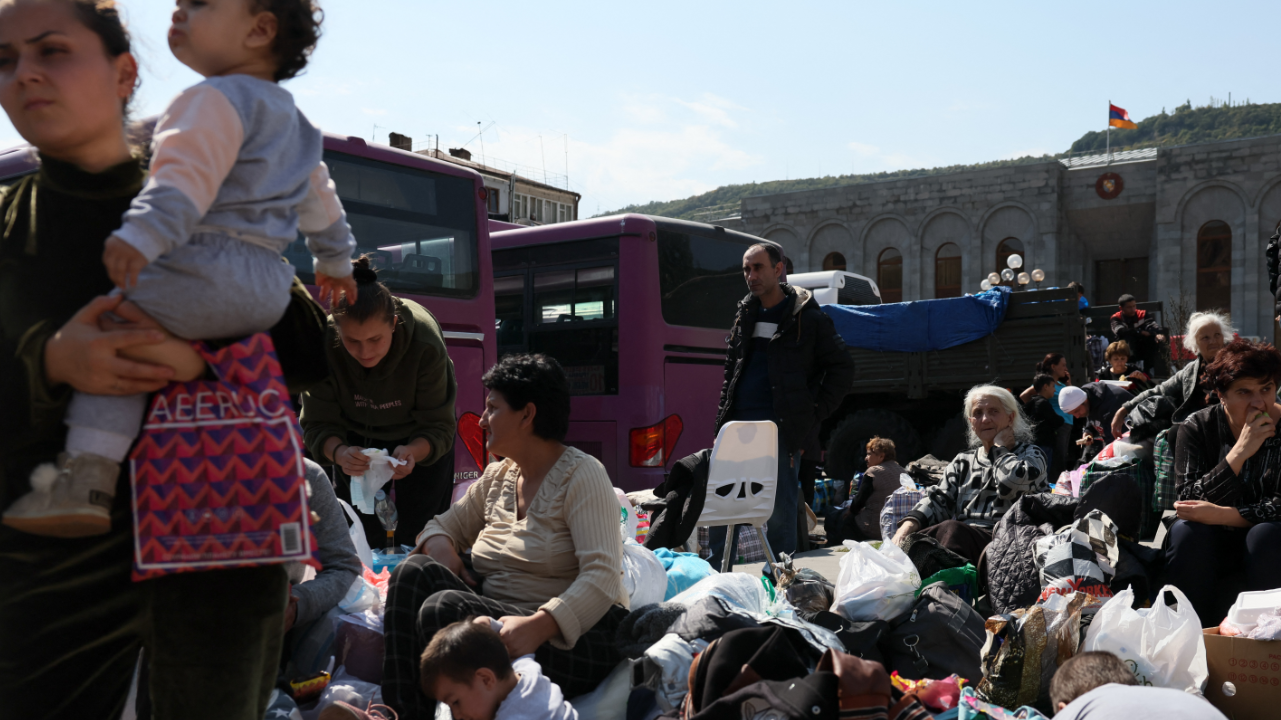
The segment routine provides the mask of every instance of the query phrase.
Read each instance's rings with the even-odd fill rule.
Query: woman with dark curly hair
[[[1226,578],[1244,570],[1247,591],[1281,588],[1281,438],[1275,433],[1281,410],[1275,398],[1281,375],[1281,353],[1269,344],[1240,340],[1229,343],[1205,369],[1205,383],[1215,390],[1221,402],[1192,414],[1184,421],[1177,440],[1174,470],[1179,501],[1174,504],[1178,519],[1171,525],[1167,541],[1168,579],[1186,594],[1206,627],[1221,621],[1233,597],[1220,592]]]
[[[386,604],[383,698],[405,720],[430,720],[436,703],[420,691],[419,658],[437,630],[473,615],[500,618],[500,635],[512,659],[533,653],[546,675],[570,698],[592,691],[622,659],[614,643],[617,628],[626,614],[628,599],[622,583],[622,551],[617,500],[604,466],[594,458],[563,443],[569,423],[570,397],[566,375],[555,359],[542,355],[506,356],[482,378],[489,392],[480,425],[488,432],[487,451],[507,459],[491,464],[460,501],[426,525],[414,553],[393,572]],[[460,554],[470,548],[472,567],[466,566]]]

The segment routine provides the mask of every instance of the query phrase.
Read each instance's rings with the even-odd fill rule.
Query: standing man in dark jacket
[[[750,293],[740,304],[728,342],[724,380],[717,417],[717,431],[725,422],[769,420],[778,424],[778,476],[774,511],[767,525],[767,538],[774,553],[795,551],[797,540],[798,494],[798,470],[801,452],[812,429],[838,407],[854,380],[854,364],[830,317],[823,313],[809,291],[779,282],[785,269],[781,248],[772,242],[749,246],[743,258],[743,271]],[[718,566],[724,543],[724,528],[712,528],[712,567]]]
[[[1160,332],[1155,319],[1143,310],[1137,309],[1137,300],[1133,295],[1125,294],[1118,299],[1119,311],[1111,316],[1111,330],[1117,341],[1125,341],[1134,352],[1132,359],[1140,362],[1142,369],[1151,375],[1155,372],[1158,347],[1167,339]]]

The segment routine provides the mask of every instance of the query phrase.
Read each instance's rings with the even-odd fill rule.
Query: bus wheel
[[[892,440],[896,449],[896,461],[903,466],[925,454],[919,433],[900,415],[889,410],[869,409],[854,412],[839,423],[829,437],[824,467],[828,477],[841,480],[850,480],[854,474],[866,470],[864,459],[867,441],[877,436]]]

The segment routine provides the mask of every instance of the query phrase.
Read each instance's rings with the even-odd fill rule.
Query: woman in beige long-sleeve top
[[[532,653],[567,698],[593,690],[622,660],[614,644],[615,629],[626,615],[628,599],[622,583],[622,552],[618,503],[604,467],[596,459],[561,443],[568,429],[570,398],[565,373],[553,358],[537,355],[506,357],[482,378],[489,392],[481,425],[488,433],[487,450],[506,459],[491,464],[457,504],[428,523],[413,554],[392,573],[386,606],[383,698],[405,720],[434,718],[435,703],[419,689],[419,658],[437,630],[469,616],[499,617],[504,626],[500,634],[512,659]],[[465,565],[460,554],[471,549],[471,567]]]

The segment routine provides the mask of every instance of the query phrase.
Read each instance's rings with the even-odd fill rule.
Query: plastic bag
[[[619,488],[615,487],[613,489],[619,502],[620,508],[620,534],[624,540],[630,538],[634,540],[636,538],[638,525],[639,521],[637,517],[635,509],[624,491]]]
[[[1255,627],[1249,631],[1248,638],[1254,640],[1274,640],[1281,639],[1281,610],[1268,613],[1259,616]]]
[[[371,704],[382,704],[382,692],[378,684],[365,681],[347,672],[345,667],[340,666],[314,708],[301,713],[306,720],[318,718],[321,711],[337,702],[341,701],[362,709]]]
[[[339,619],[334,647],[336,660],[347,668],[348,672],[356,678],[371,683],[381,683],[382,679],[384,651],[385,646],[382,615],[371,610],[364,613],[343,615]]]
[[[353,582],[343,599],[339,601],[337,608],[344,614],[362,613],[368,610],[375,610],[381,612],[383,605],[381,596],[377,587],[363,576],[359,576]]]
[[[363,475],[351,478],[351,490],[352,504],[364,514],[375,514],[374,494],[393,478],[394,468],[407,463],[389,455],[385,449],[367,448],[361,452],[370,458],[369,468]]]
[[[1165,585],[1152,608],[1133,610],[1134,592],[1129,588],[1121,591],[1098,611],[1087,632],[1082,651],[1106,651],[1115,654],[1134,672],[1139,685],[1162,687],[1201,694],[1208,679],[1207,657],[1199,618],[1184,594],[1172,585]],[[1177,601],[1177,609],[1167,606],[1165,592],[1172,593]]]
[[[667,573],[662,563],[652,551],[640,545],[632,538],[623,543],[623,577],[624,587],[629,596],[629,607],[635,609],[651,604],[663,602],[667,588]]]
[[[366,567],[373,567],[372,551],[364,531],[362,523],[358,515],[351,505],[339,498],[338,501],[348,516],[352,523],[348,530],[351,539],[355,548],[357,556]]]
[[[715,596],[734,606],[756,614],[766,614],[770,603],[769,595],[759,580],[753,575],[746,573],[718,573],[705,578],[683,592],[668,598],[668,602],[677,603],[690,606],[703,597]]]
[[[794,558],[784,553],[780,553],[783,560],[778,569],[780,578],[778,589],[782,591],[787,600],[803,618],[811,618],[819,612],[827,610],[831,606],[834,599],[834,585],[818,572],[810,568],[794,569]]]
[[[915,600],[915,592],[921,583],[918,571],[903,550],[893,542],[882,541],[879,551],[870,544],[847,540],[843,543],[850,550],[841,560],[834,601],[831,610],[853,621],[892,620],[910,608]]]

